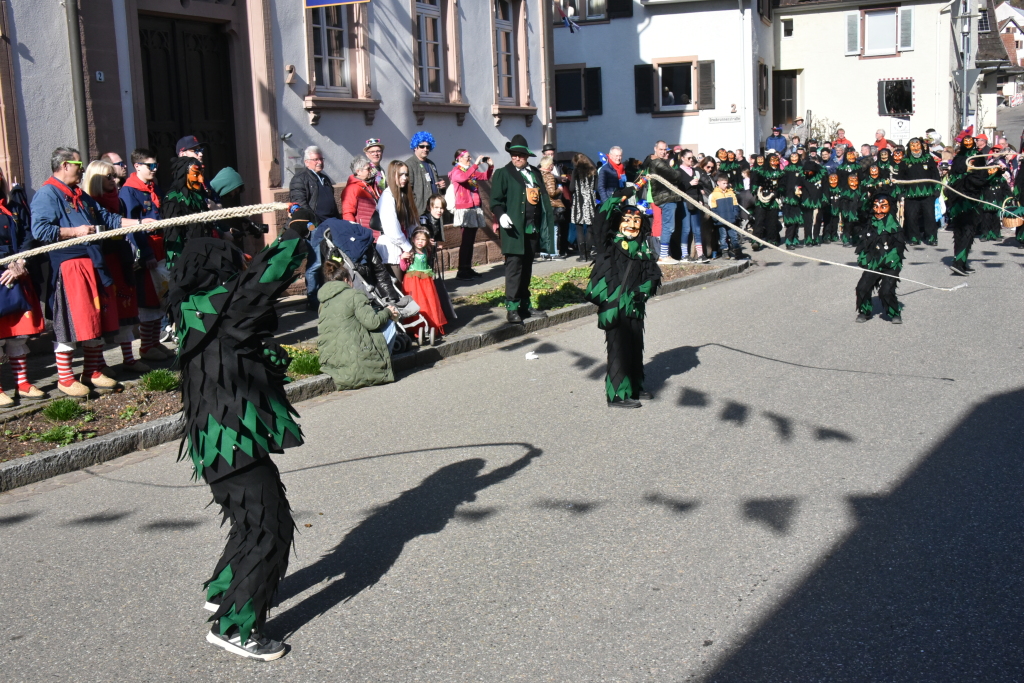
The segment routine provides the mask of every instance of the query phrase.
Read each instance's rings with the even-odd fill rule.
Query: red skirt
[[[92,262],[89,258],[76,258],[62,262],[54,294],[54,334],[56,341],[67,344],[99,338],[106,332],[114,332],[120,328],[116,302],[99,280]]]
[[[133,281],[134,273],[125,273],[122,261],[119,255],[115,253],[108,253],[103,256],[108,273],[114,281],[114,286],[110,288],[116,307],[117,315],[120,324],[127,325],[138,322],[139,310],[136,286]],[[128,276],[132,276],[132,280],[128,280]]]
[[[0,318],[0,340],[24,335],[40,334],[45,330],[45,325],[38,296],[35,290],[30,277],[26,275],[19,279],[24,295],[31,307],[30,310],[20,313],[13,313]]]
[[[404,290],[420,307],[422,314],[430,326],[437,329],[439,333],[444,334],[443,326],[448,322],[443,312],[433,278],[419,271],[411,271],[406,273],[402,286]]]

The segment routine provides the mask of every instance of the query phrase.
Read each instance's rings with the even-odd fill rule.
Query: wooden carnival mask
[[[1000,167],[996,164],[991,165],[987,170],[989,175],[993,175],[1001,170]]]
[[[893,152],[893,159],[896,164],[900,164],[904,158],[904,154],[903,150],[898,149]]]
[[[859,188],[859,176],[852,174],[850,174],[847,180],[849,189],[856,190]]]
[[[869,176],[873,179],[877,179],[879,176],[879,169],[877,165],[872,165],[869,169]]]
[[[194,164],[189,167],[186,182],[189,189],[194,190],[199,190],[203,185],[204,181],[202,165]]]
[[[879,220],[884,219],[890,212],[891,207],[888,197],[882,196],[874,200],[872,209],[874,217]]]
[[[838,187],[839,179],[837,174],[830,174],[828,178],[829,186],[834,189]]]
[[[857,157],[856,151],[852,150],[853,149],[848,149],[845,154],[845,159],[847,163],[856,163]]]
[[[922,152],[922,146],[920,140],[912,140],[909,145],[909,149],[912,156],[916,157],[920,157]]]
[[[799,153],[792,153],[789,157],[789,164],[798,164],[802,161]]]
[[[728,152],[723,148],[721,148],[717,151],[716,156],[719,160],[723,162],[728,160]]]
[[[888,149],[883,149],[878,152],[878,161],[884,163],[890,160],[891,155]]]
[[[622,215],[619,226],[619,231],[626,237],[631,240],[636,239],[640,234],[642,223],[642,214],[635,210],[629,210]]]
[[[762,155],[756,155],[755,158],[755,166],[756,166],[760,167],[764,165],[765,161],[765,157]]]
[[[770,167],[774,169],[778,169],[780,165],[780,158],[776,155],[770,155],[769,160]]]
[[[735,162],[736,160],[736,156],[735,152],[729,151],[727,155],[728,161],[731,162]]]
[[[969,150],[975,148],[975,139],[971,136],[967,136],[963,138],[962,143],[963,148]]]

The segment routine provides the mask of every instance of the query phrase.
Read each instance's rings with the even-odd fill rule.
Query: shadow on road
[[[542,451],[527,444],[508,444],[527,448],[527,452],[513,463],[481,475],[487,461],[479,458],[468,459],[445,466],[393,500],[375,509],[333,549],[316,562],[286,577],[282,583],[279,597],[282,602],[326,581],[341,577],[274,617],[269,626],[274,633],[292,634],[308,622],[377,583],[397,561],[407,543],[422,535],[440,533],[456,515],[459,505],[475,501],[477,492],[508,479],[529,465]]]
[[[1019,419],[1024,410],[1024,389],[990,398],[976,407],[894,492],[884,497],[858,496],[849,498],[858,522],[848,539],[708,677],[708,681],[1019,681],[1024,679],[1024,616],[1019,590],[1024,581],[1024,452],[1019,436]],[[786,505],[761,503],[746,508],[746,516],[783,532],[788,519]]]

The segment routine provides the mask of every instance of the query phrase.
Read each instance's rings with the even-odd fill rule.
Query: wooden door
[[[796,96],[796,81],[797,73],[794,69],[787,71],[774,71],[773,76],[773,125],[787,125],[793,123],[796,116],[797,107]]]
[[[143,80],[149,146],[156,154],[161,166],[157,179],[166,188],[169,177],[169,162],[176,155],[175,145],[178,139],[191,134],[207,145],[205,160],[207,180],[226,165],[237,168],[236,147],[232,105],[231,72],[228,39],[218,23],[180,20],[140,14],[139,21]]]

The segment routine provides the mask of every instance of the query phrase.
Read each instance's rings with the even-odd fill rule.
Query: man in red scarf
[[[596,187],[598,197],[601,202],[610,197],[618,190],[626,185],[626,178],[625,169],[622,160],[623,153],[621,147],[612,146],[607,155],[607,163],[601,166],[598,172]]]
[[[174,355],[159,343],[168,277],[163,235],[159,232],[141,232],[135,234],[141,260],[145,267],[135,271],[138,300],[141,338],[140,357],[145,360],[164,360]],[[135,149],[130,156],[134,171],[126,181],[119,194],[125,208],[126,217],[139,220],[148,219],[161,220],[161,201],[155,178],[158,167],[154,153],[147,149]]]
[[[106,269],[103,252],[96,242],[50,252],[51,278],[48,311],[53,321],[59,390],[71,396],[87,396],[91,388],[114,388],[118,382],[99,371],[103,365],[103,333],[118,331],[119,323],[116,302],[112,293],[113,281]],[[51,157],[52,175],[34,195],[31,206],[33,237],[44,245],[139,223],[106,210],[79,187],[83,174],[82,161],[78,150],[59,146]],[[77,342],[82,342],[84,358],[83,374],[78,382],[71,370],[72,358]]]

